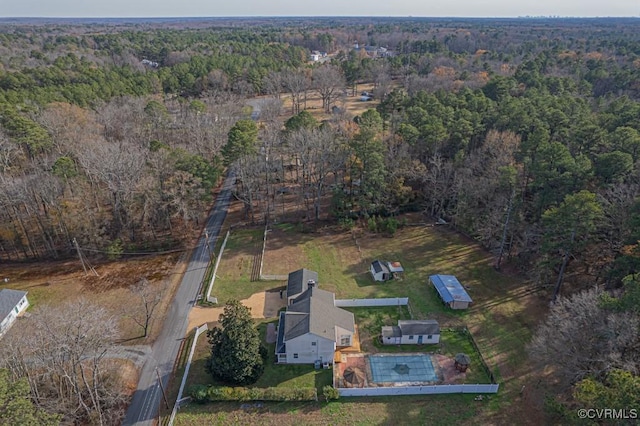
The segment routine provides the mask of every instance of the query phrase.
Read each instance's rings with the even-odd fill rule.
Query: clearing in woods
[[[516,277],[496,272],[492,267],[492,258],[472,241],[448,229],[419,223],[425,220],[419,215],[408,215],[408,221],[417,225],[404,227],[392,238],[362,232],[354,233],[333,227],[318,228],[315,232],[302,233],[300,225],[288,224],[274,225],[268,234],[263,270],[264,274],[281,275],[303,267],[318,271],[320,288],[335,292],[337,298],[382,297],[409,296],[413,318],[436,318],[444,327],[466,325],[470,329],[490,367],[497,373],[501,391],[480,401],[474,400],[475,395],[447,395],[367,398],[347,398],[328,403],[279,403],[247,408],[238,403],[224,403],[199,406],[191,404],[181,409],[175,424],[189,425],[198,424],[257,423],[268,425],[319,424],[453,424],[461,422],[468,424],[532,424],[544,422],[542,406],[544,389],[540,388],[540,377],[527,362],[525,347],[538,320],[546,309],[546,300],[527,283]],[[255,318],[266,308],[260,296],[270,289],[274,297],[286,282],[250,282],[250,274],[254,256],[251,247],[262,238],[263,227],[233,230],[222,260],[213,293],[221,303],[231,298],[248,300]],[[435,273],[456,275],[474,299],[474,305],[467,311],[450,311],[443,306],[433,288],[428,285],[428,276]],[[406,271],[404,278],[384,283],[375,283],[368,272],[370,262],[376,258],[401,261]],[[196,365],[204,364],[207,355],[206,338],[197,344]],[[203,369],[194,367],[188,383],[202,383],[206,373]],[[367,338],[366,331],[361,328],[362,338]]]

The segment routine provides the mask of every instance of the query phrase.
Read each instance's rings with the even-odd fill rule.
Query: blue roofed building
[[[433,286],[434,286],[443,302],[452,309],[467,309],[472,302],[471,298],[456,277],[451,275],[433,275],[429,277],[429,279]]]

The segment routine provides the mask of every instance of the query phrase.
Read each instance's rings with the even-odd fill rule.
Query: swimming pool
[[[435,370],[430,356],[425,354],[405,354],[399,355],[383,354],[369,355],[369,360],[372,376],[372,382],[382,383],[399,382],[435,382],[439,380],[438,376]]]

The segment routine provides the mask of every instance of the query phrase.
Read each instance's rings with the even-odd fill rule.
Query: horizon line
[[[539,15],[495,16],[467,16],[445,15],[440,16],[436,15],[432,16],[410,15],[216,15],[185,15],[181,16],[177,15],[164,15],[162,16],[0,16],[0,20],[5,19],[225,19],[278,18],[385,18],[426,19],[640,19],[640,15],[586,15],[582,16],[576,15]]]

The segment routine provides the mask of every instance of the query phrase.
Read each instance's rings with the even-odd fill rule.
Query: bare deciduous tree
[[[550,366],[565,385],[570,385],[588,376],[603,377],[610,369],[619,368],[637,374],[640,363],[640,357],[637,348],[640,343],[640,322],[637,316],[627,312],[611,312],[602,307],[601,293],[596,288],[573,295],[568,298],[558,298],[550,311],[544,324],[538,329],[529,346],[529,351],[534,360],[539,362],[541,366]]]
[[[318,92],[322,100],[323,108],[325,112],[329,113],[333,103],[342,96],[345,89],[346,83],[342,73],[338,67],[331,65],[324,65],[314,69],[312,77],[313,79],[313,86]]]
[[[139,299],[140,309],[134,314],[131,317],[135,323],[139,325],[143,330],[143,337],[147,338],[154,314],[163,297],[166,287],[163,285],[158,288],[152,286],[150,282],[145,277],[135,285],[130,288],[131,292]]]
[[[309,82],[305,73],[301,70],[291,70],[291,69],[282,72],[283,85],[291,95],[292,99],[292,114],[298,114],[301,109],[301,104],[303,99],[306,95],[309,86]]]
[[[34,403],[49,412],[63,414],[63,423],[113,425],[120,423],[126,398],[122,387],[117,379],[117,372],[113,364],[107,362],[107,352],[117,336],[116,319],[107,314],[106,310],[91,303],[88,299],[80,298],[57,307],[43,306],[33,313],[27,326],[31,329],[26,333],[10,333],[3,338],[3,344],[0,348],[0,365],[10,371],[14,378],[26,378],[29,382]]]

